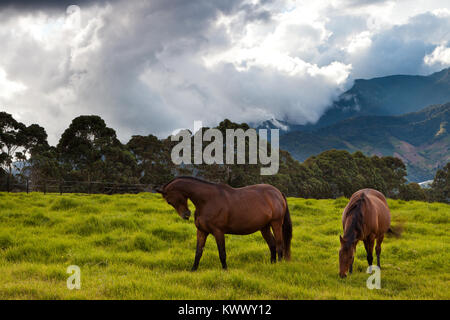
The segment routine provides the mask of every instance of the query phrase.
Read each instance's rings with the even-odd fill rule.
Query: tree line
[[[87,182],[102,181],[120,184],[144,184],[154,186],[159,186],[180,175],[194,175],[210,181],[225,183],[237,187],[260,183],[268,183],[275,186],[288,196],[311,198],[334,198],[342,196],[349,197],[356,191],[362,188],[373,188],[383,192],[387,197],[414,200],[450,202],[449,181],[450,163],[438,171],[430,189],[422,189],[417,183],[406,183],[406,167],[400,159],[388,156],[367,156],[360,152],[351,153],[341,150],[330,150],[309,158],[303,163],[298,162],[286,151],[280,149],[280,166],[278,174],[271,176],[260,175],[261,164],[215,164],[210,165],[204,164],[174,165],[171,159],[171,151],[175,144],[170,138],[160,139],[150,134],[146,136],[135,135],[125,144],[120,142],[114,129],[108,127],[103,119],[98,116],[80,116],[74,119],[70,125],[62,134],[56,146],[49,146],[45,129],[36,124],[26,126],[5,112],[0,112],[0,181],[6,180],[21,183],[28,181],[38,185],[50,180],[57,181]],[[216,127],[225,135],[226,129],[239,129],[248,130],[249,126],[245,123],[239,124],[226,119]]]

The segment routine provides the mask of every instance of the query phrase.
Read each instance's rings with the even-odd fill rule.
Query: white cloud
[[[0,69],[0,98],[9,99],[10,99],[16,94],[25,90],[26,86],[19,82],[15,82],[8,79],[6,72],[1,68]]]
[[[439,64],[445,66],[446,66],[450,65],[450,48],[445,47],[444,45],[439,45],[441,46],[436,47],[432,53],[425,56],[424,58],[424,62],[428,65],[432,65]]]
[[[367,49],[371,44],[372,42],[371,37],[371,33],[368,31],[364,31],[356,35],[349,37],[348,42],[349,42],[347,47],[346,48],[347,51],[351,54],[359,52],[359,51]]]

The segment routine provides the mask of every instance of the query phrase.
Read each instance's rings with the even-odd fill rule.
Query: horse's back
[[[355,199],[355,200],[359,199],[362,194],[364,194],[365,197],[373,198],[377,198],[385,204],[387,208],[387,202],[385,196],[380,191],[373,189],[369,188],[365,188],[357,191],[351,196],[350,200]]]
[[[255,228],[258,230],[264,225],[274,220],[281,220],[284,216],[287,205],[282,193],[276,188],[270,185],[264,184],[259,184],[238,188],[227,189],[227,196],[229,205],[228,210],[229,222],[233,225],[259,225]]]
[[[343,214],[343,222],[345,219],[345,217],[349,208],[364,195],[363,207],[365,224],[366,223],[368,228],[374,231],[374,233],[379,234],[387,232],[390,226],[391,215],[385,196],[380,192],[374,189],[366,188],[368,189],[362,189],[354,193],[351,198]]]
[[[235,193],[241,195],[242,197],[246,197],[250,195],[253,195],[257,197],[263,197],[265,198],[270,197],[272,201],[273,200],[284,202],[283,194],[275,187],[271,185],[267,184],[255,184],[257,185],[252,185],[240,188],[236,188],[234,189]]]

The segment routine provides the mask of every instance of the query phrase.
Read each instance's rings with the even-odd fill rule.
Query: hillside
[[[420,111],[398,116],[361,116],[343,120],[335,124],[310,132],[294,131],[286,133],[281,139],[281,148],[287,150],[298,160],[303,161],[312,155],[331,149],[343,149],[352,152],[360,150],[369,155],[393,155],[403,160],[408,167],[408,180],[418,182],[428,180],[433,178],[436,170],[450,161],[450,103],[430,106]]]
[[[396,75],[365,80],[363,79],[356,79],[352,88],[340,96],[340,98],[326,112],[315,125],[315,128],[326,126],[351,117],[367,115],[399,115],[418,111],[425,106],[435,104],[442,104],[450,101],[450,68],[427,76]]]
[[[341,280],[338,275],[339,236],[342,232],[341,212],[349,199],[323,200],[288,198],[293,226],[292,258],[290,262],[271,264],[269,250],[260,233],[244,236],[226,235],[228,270],[222,271],[214,238],[209,237],[197,272],[189,272],[196,252],[196,229],[193,221],[182,220],[160,195],[144,193],[136,195],[98,195],[12,194],[0,193],[0,299],[285,299],[450,299],[449,279],[450,258],[449,205],[444,204],[388,200],[392,213],[392,226],[404,228],[400,238],[386,236],[382,246],[381,261],[382,265],[381,290],[367,290],[366,256],[363,243],[359,244],[356,251],[353,275]],[[81,268],[81,290],[68,290],[66,284],[68,276],[66,270],[72,264]]]
[[[280,120],[278,119],[272,119],[257,123],[252,124],[253,127],[271,129],[279,128],[281,134],[293,131],[313,131],[318,129],[352,117],[372,115],[384,116],[401,115],[406,113],[417,112],[426,106],[446,103],[450,101],[450,67],[427,76],[407,75],[395,75],[370,79],[356,79],[351,89],[343,93],[339,97],[327,110],[316,123],[310,123],[303,125],[295,124],[293,119]]]

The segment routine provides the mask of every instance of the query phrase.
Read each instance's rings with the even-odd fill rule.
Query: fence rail
[[[32,192],[55,193],[76,193],[99,194],[135,193],[144,192],[150,192],[154,191],[154,186],[150,184],[134,184],[99,181],[79,181],[57,180],[44,180],[34,183],[28,180],[20,182],[15,181],[11,182],[8,178],[4,181],[0,181],[0,192],[24,192],[28,193]]]

